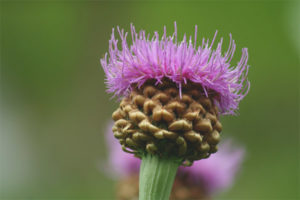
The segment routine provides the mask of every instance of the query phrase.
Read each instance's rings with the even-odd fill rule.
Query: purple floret
[[[108,92],[120,97],[128,95],[131,90],[133,84],[140,86],[150,79],[156,79],[158,85],[163,78],[168,78],[176,83],[181,93],[181,87],[189,81],[200,84],[206,96],[209,96],[211,92],[218,94],[215,101],[219,108],[221,114],[235,114],[239,103],[247,95],[250,85],[247,76],[249,66],[247,65],[248,55],[247,47],[242,49],[242,55],[240,60],[235,67],[230,65],[236,46],[230,34],[230,42],[227,52],[223,55],[221,50],[223,39],[222,37],[216,49],[212,49],[216,34],[210,44],[208,40],[202,39],[202,46],[196,46],[197,40],[197,25],[195,28],[195,34],[193,43],[191,35],[188,40],[185,34],[182,41],[177,41],[177,29],[175,24],[175,30],[172,36],[168,36],[164,27],[164,33],[160,41],[158,32],[154,32],[152,39],[143,30],[137,33],[133,25],[131,25],[131,31],[132,43],[129,47],[126,40],[128,33],[118,28],[120,39],[121,49],[118,48],[118,41],[115,37],[113,29],[111,38],[109,42],[109,59],[107,52],[102,60],[101,58],[101,63],[106,75],[106,83],[108,88]]]

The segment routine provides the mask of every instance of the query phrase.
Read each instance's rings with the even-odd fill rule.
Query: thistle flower
[[[246,77],[248,70],[247,60],[248,56],[246,47],[242,51],[242,57],[236,66],[230,65],[236,46],[230,35],[230,42],[227,52],[223,55],[221,51],[222,38],[214,51],[212,48],[216,35],[210,44],[208,40],[203,39],[201,46],[197,47],[197,27],[196,25],[194,44],[191,36],[188,42],[185,35],[182,42],[177,42],[177,31],[175,22],[175,31],[172,36],[167,36],[165,27],[161,41],[156,31],[151,41],[144,31],[137,33],[131,24],[132,45],[129,47],[126,40],[128,34],[118,28],[122,49],[118,50],[118,42],[113,33],[109,42],[109,59],[107,63],[107,53],[101,61],[105,73],[108,91],[122,97],[120,108],[113,113],[113,118],[116,122],[113,130],[123,147],[125,151],[137,154],[146,151],[153,154],[166,155],[174,155],[190,162],[208,157],[212,153],[216,152],[222,126],[218,120],[219,114],[234,114],[240,101],[247,93],[249,89],[249,83]],[[133,151],[126,150],[131,148]]]
[[[120,107],[111,115],[115,123],[112,129],[115,137],[119,140],[123,150],[136,156],[142,158],[140,182],[141,195],[139,199],[167,199],[178,167],[180,164],[191,165],[196,160],[207,158],[213,153],[217,152],[222,126],[219,120],[219,114],[235,114],[239,103],[248,92],[250,86],[247,79],[248,67],[247,63],[248,57],[247,49],[243,48],[241,58],[235,67],[230,65],[236,46],[230,35],[230,43],[227,52],[223,55],[221,49],[223,40],[221,39],[215,50],[212,49],[216,34],[211,43],[203,38],[201,46],[197,47],[197,26],[195,30],[195,38],[193,43],[191,36],[187,42],[186,35],[181,42],[177,42],[177,30],[175,22],[175,31],[172,36],[167,36],[165,27],[161,41],[156,31],[151,41],[144,31],[136,32],[132,24],[131,29],[132,44],[128,46],[126,33],[118,28],[121,44],[121,49],[118,48],[118,42],[113,33],[109,42],[109,60],[106,53],[101,63],[106,75],[106,80],[108,91],[121,98]],[[159,186],[151,184],[155,176],[159,177]],[[161,178],[167,173],[168,181]],[[153,167],[158,170],[153,171]]]
[[[193,166],[189,167],[179,167],[172,190],[171,199],[208,199],[214,195],[229,189],[232,185],[244,159],[244,148],[235,146],[232,140],[226,139],[220,146],[219,152],[207,159],[200,160],[194,162]],[[115,177],[117,174],[118,186],[118,194],[117,192],[118,199],[126,200],[135,199],[138,197],[138,176],[140,164],[140,159],[135,157],[131,154],[125,153],[113,138],[113,134],[111,130],[112,125],[114,124],[110,123],[106,132],[106,136],[109,152],[108,150],[109,155],[108,166],[110,170],[110,176]]]

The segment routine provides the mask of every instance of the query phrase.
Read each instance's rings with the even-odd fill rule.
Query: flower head
[[[205,194],[205,195],[209,196],[227,189],[233,184],[236,174],[240,168],[244,157],[244,149],[240,147],[235,147],[230,139],[221,144],[220,147],[219,153],[214,155],[207,159],[195,161],[192,167],[180,167],[177,174],[174,187],[179,187],[183,186],[188,189],[201,191],[201,195]],[[113,134],[111,130],[112,124],[110,124],[106,134],[109,151],[109,156],[108,165],[111,171],[112,176],[118,175],[119,179],[125,180],[124,184],[130,181],[135,188],[139,185],[134,183],[134,182],[138,181],[138,176],[140,164],[140,159],[135,157],[131,154],[128,154],[122,151],[120,145],[116,144],[116,140],[113,139]],[[173,195],[177,195],[175,193],[176,188],[173,188]],[[136,189],[131,189],[134,191],[139,191]],[[200,193],[196,193],[196,195],[200,195]],[[194,196],[193,198],[198,198]]]
[[[230,34],[230,41],[228,49],[224,55],[221,50],[223,39],[219,42],[216,49],[212,49],[216,34],[211,42],[203,38],[201,46],[197,46],[197,25],[195,28],[194,42],[190,36],[188,40],[185,35],[182,41],[177,41],[177,30],[175,22],[175,31],[171,36],[167,36],[166,29],[164,27],[164,33],[161,39],[156,31],[152,38],[143,31],[137,33],[133,25],[131,25],[131,33],[132,43],[129,47],[127,43],[127,35],[129,34],[118,28],[120,39],[121,49],[118,48],[118,39],[115,38],[114,29],[109,43],[109,59],[107,54],[101,59],[101,63],[106,74],[107,90],[117,96],[127,96],[131,91],[134,84],[140,87],[148,80],[156,80],[155,84],[160,84],[164,78],[167,78],[175,83],[179,89],[180,93],[183,85],[188,84],[189,81],[200,85],[203,92],[207,97],[211,94],[214,94],[214,102],[219,108],[221,114],[234,114],[238,107],[239,103],[247,93],[250,85],[247,79],[247,74],[249,66],[247,65],[248,53],[246,48],[242,49],[242,55],[240,60],[235,67],[230,65],[236,46]]]

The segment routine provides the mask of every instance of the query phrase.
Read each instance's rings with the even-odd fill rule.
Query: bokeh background
[[[193,34],[194,24],[198,25],[199,37],[212,38],[216,30],[219,30],[218,40],[224,35],[226,50],[231,32],[237,44],[237,51],[233,63],[238,61],[242,47],[249,47],[249,57],[251,89],[249,94],[240,104],[239,116],[228,116],[222,117],[224,137],[232,137],[247,148],[247,157],[239,177],[231,190],[218,196],[219,199],[299,199],[299,117],[300,17],[300,3],[295,1],[244,1],[207,1],[199,2],[193,1],[159,2],[115,1],[111,2],[97,1],[1,1],[1,117],[0,148],[0,199],[63,199],[67,198],[96,199],[114,199],[114,181],[101,172],[101,167],[107,158],[105,142],[103,137],[105,128],[113,110],[118,106],[117,100],[105,92],[104,74],[99,61],[107,50],[112,27],[119,26],[129,31],[131,22],[136,25],[137,30],[144,29],[150,33],[157,30],[161,33],[165,24],[169,33],[173,33],[173,22],[177,21],[179,36],[182,37],[184,33]]]

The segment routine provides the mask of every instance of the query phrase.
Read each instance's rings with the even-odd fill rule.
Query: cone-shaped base
[[[140,87],[134,87],[129,95],[123,98],[118,109],[113,113],[112,117],[115,122],[113,128],[114,136],[118,139],[124,151],[135,154],[138,158],[143,153],[155,154],[161,156],[167,156],[176,157],[186,161],[184,164],[192,164],[193,161],[207,158],[213,153],[217,152],[217,145],[220,140],[220,134],[222,126],[218,118],[218,109],[214,102],[213,94],[210,90],[210,96],[206,97],[200,86],[191,83],[187,84],[182,87],[182,93],[180,94],[175,83],[166,80],[162,83],[157,85],[153,82],[149,81]]]

